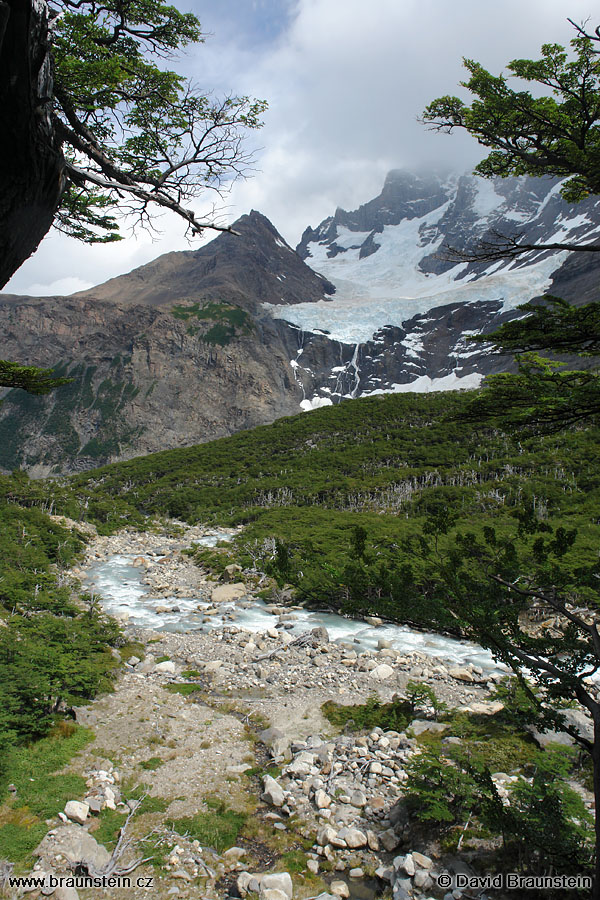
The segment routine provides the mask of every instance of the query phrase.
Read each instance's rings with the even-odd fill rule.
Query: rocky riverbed
[[[154,598],[161,594],[166,615],[174,615],[178,596],[198,600],[200,621],[219,620],[219,628],[184,633],[135,627],[127,614],[122,616],[128,637],[145,650],[131,653],[114,692],[77,711],[78,721],[94,730],[94,740],[69,766],[86,777],[87,794],[73,799],[38,849],[38,873],[71,874],[74,866],[93,872],[121,871],[136,860],[136,842],[145,839],[140,853],[156,856],[133,869],[131,889],[111,887],[108,896],[220,900],[238,896],[268,900],[351,897],[357,899],[460,898],[461,892],[438,887],[437,874],[468,869],[464,861],[445,858],[436,843],[413,843],[403,798],[407,763],[419,749],[419,735],[447,727],[429,719],[417,719],[403,732],[378,728],[363,733],[339,734],[321,712],[322,703],[357,704],[376,694],[383,703],[402,693],[409,680],[429,685],[449,707],[490,715],[500,708],[488,695],[502,675],[474,665],[462,665],[417,651],[402,653],[381,637],[372,650],[351,641],[332,642],[326,629],[292,630],[298,610],[278,604],[268,604],[264,630],[249,631],[219,613],[223,603],[255,603],[256,583],[235,568],[226,573],[227,583],[211,581],[182,551],[192,543],[211,540],[208,529],[197,527],[175,533],[123,534],[91,540],[85,560],[72,574],[82,579],[102,560],[125,554],[143,574],[141,581]],[[230,809],[240,814],[245,824],[227,846],[194,837],[194,820],[210,821],[215,812],[225,820]],[[132,842],[117,859],[112,842],[101,843],[110,817]],[[92,888],[62,887],[53,891],[57,900],[98,896]],[[495,779],[501,790],[509,775],[497,773]],[[369,620],[376,636],[379,620]]]

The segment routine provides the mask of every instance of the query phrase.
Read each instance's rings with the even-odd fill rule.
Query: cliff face
[[[0,468],[26,467],[35,474],[78,470],[144,453],[206,441],[301,411],[302,390],[293,377],[285,322],[274,320],[261,308],[261,301],[294,303],[322,299],[335,288],[308,267],[262,215],[253,212],[234,224],[239,236],[224,234],[200,250],[170,254],[95,289],[65,298],[25,298],[6,295],[0,298],[0,357],[57,369],[75,380],[45,397],[33,397],[21,391],[9,391],[0,409]]]
[[[52,299],[0,305],[0,325],[4,334],[2,354],[8,358],[56,368],[74,379],[72,383],[43,397],[33,397],[21,391],[11,391],[2,404],[0,424],[0,465],[4,468],[25,467],[40,475],[60,469],[74,471],[162,449],[199,443],[297,412],[301,398],[280,335],[283,325],[266,319],[261,322],[247,314],[238,325],[214,319],[178,318],[173,312],[142,305],[128,306],[82,298],[68,298],[59,303]],[[236,308],[223,304],[211,314],[226,313]]]

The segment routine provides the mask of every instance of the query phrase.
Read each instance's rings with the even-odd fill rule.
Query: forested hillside
[[[187,521],[246,525],[230,553],[243,562],[274,572],[280,580],[294,583],[308,600],[357,612],[376,611],[396,619],[405,619],[435,626],[410,585],[429,564],[424,554],[407,548],[406,541],[433,527],[452,535],[469,531],[481,536],[488,525],[507,537],[523,531],[526,519],[535,524],[529,527],[577,529],[577,537],[568,553],[574,567],[593,559],[600,533],[597,520],[600,474],[596,451],[598,432],[595,427],[579,428],[540,438],[507,435],[494,427],[477,427],[459,418],[465,398],[458,395],[432,394],[374,397],[325,408],[193,448],[163,452],[52,483],[53,508],[76,519],[88,518],[106,533],[126,526],[143,528],[147,516],[167,516]],[[43,503],[48,488],[42,483],[22,480],[14,488],[14,499]],[[222,565],[212,553],[201,552],[205,564]]]

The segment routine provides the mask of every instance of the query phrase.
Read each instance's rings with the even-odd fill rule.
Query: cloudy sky
[[[377,195],[388,169],[445,166],[465,172],[480,158],[478,145],[466,135],[437,135],[416,121],[426,104],[441,94],[460,93],[461,57],[473,58],[498,73],[509,59],[536,56],[544,42],[568,43],[573,33],[566,17],[582,22],[593,14],[592,0],[499,0],[495,3],[478,0],[218,0],[175,0],[177,6],[197,13],[207,37],[206,43],[190,49],[178,65],[198,85],[217,94],[235,93],[265,99],[269,104],[263,129],[255,135],[256,171],[251,179],[237,183],[226,200],[225,220],[230,222],[252,208],[262,211],[294,247],[306,225],[316,225],[339,205],[349,210]],[[157,222],[162,234],[152,237],[142,232],[114,245],[88,247],[52,232],[4,289],[8,292],[38,295],[68,293],[100,283],[172,250],[189,249],[182,222],[168,213]]]

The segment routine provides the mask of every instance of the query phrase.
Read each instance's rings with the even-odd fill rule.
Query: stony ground
[[[145,646],[145,654],[132,655],[114,691],[77,712],[78,721],[94,730],[94,739],[69,767],[87,778],[87,796],[79,797],[40,845],[38,871],[67,873],[77,861],[96,871],[125,866],[136,858],[136,846],[128,847],[117,862],[93,836],[102,837],[110,852],[114,846],[106,838],[107,820],[121,826],[133,810],[125,833],[137,841],[150,834],[143,851],[156,844],[159,857],[134,869],[132,889],[108,888],[109,897],[200,898],[210,900],[247,894],[266,900],[331,896],[382,897],[415,897],[441,896],[429,872],[435,861],[419,853],[398,855],[404,826],[399,799],[405,777],[403,765],[414,751],[414,737],[378,729],[366,736],[339,736],[320,711],[325,700],[355,704],[374,694],[387,701],[412,678],[429,684],[447,704],[484,712],[490,685],[478,669],[458,669],[415,653],[403,657],[383,642],[376,652],[361,652],[350,644],[332,644],[322,629],[295,639],[286,630],[294,610],[272,606],[273,625],[261,634],[250,634],[233,625],[217,632],[177,634],[129,629],[129,637]],[[216,588],[181,551],[203,532],[190,528],[185,534],[126,534],[92,540],[85,563],[73,574],[81,576],[91,562],[122,552],[135,556],[148,584],[170,596],[192,589],[216,602]],[[234,847],[217,853],[210,844],[172,831],[171,820],[213,813],[220,799],[221,807],[245,813],[247,822]],[[63,888],[53,892],[57,900],[75,900],[77,893]],[[196,688],[186,695],[168,688],[184,682]],[[267,869],[280,875],[279,881],[256,877]],[[81,888],[78,897],[98,897],[98,890]],[[267,764],[274,763],[273,778],[264,775]],[[147,794],[137,810],[133,799]]]

